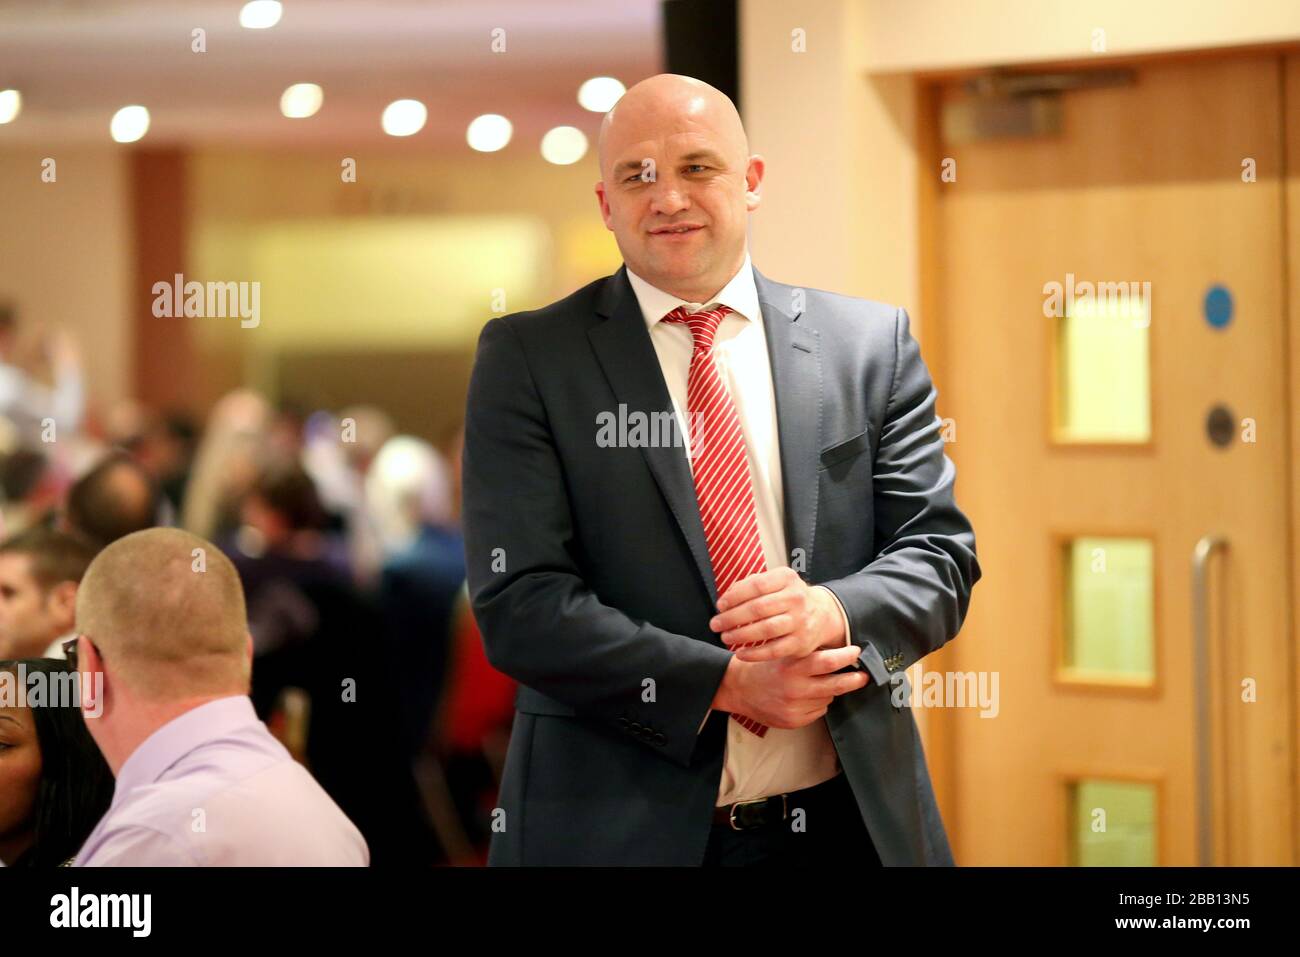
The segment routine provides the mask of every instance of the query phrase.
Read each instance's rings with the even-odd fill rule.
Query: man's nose
[[[655,212],[667,216],[673,215],[681,210],[689,207],[689,202],[684,191],[677,184],[660,181],[654,189],[651,208]]]

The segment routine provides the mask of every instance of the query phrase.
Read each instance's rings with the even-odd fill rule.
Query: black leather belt
[[[842,772],[827,781],[805,789],[715,807],[713,821],[714,825],[725,825],[736,831],[756,830],[786,820],[794,809],[802,807],[806,810],[810,804],[815,803],[832,788],[839,785],[843,776]]]

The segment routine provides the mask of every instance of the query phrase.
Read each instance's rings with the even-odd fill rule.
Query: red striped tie
[[[663,321],[687,323],[695,341],[688,374],[688,431],[695,489],[718,595],[722,596],[733,583],[767,569],[758,532],[753,486],[739,416],[712,352],[716,330],[725,315],[733,311],[727,306],[691,313],[682,305],[665,316]],[[744,714],[730,715],[748,730],[762,738],[769,728]]]

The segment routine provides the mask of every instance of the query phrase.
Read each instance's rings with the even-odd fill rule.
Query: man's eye
[[[707,166],[700,164],[693,164],[687,167],[688,170],[693,169],[704,170],[708,168]]]

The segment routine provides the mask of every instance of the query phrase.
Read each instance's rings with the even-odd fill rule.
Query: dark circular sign
[[[1226,447],[1232,443],[1236,427],[1234,417],[1229,409],[1223,404],[1212,407],[1206,418],[1206,433],[1211,442],[1216,446],[1221,448]]]

